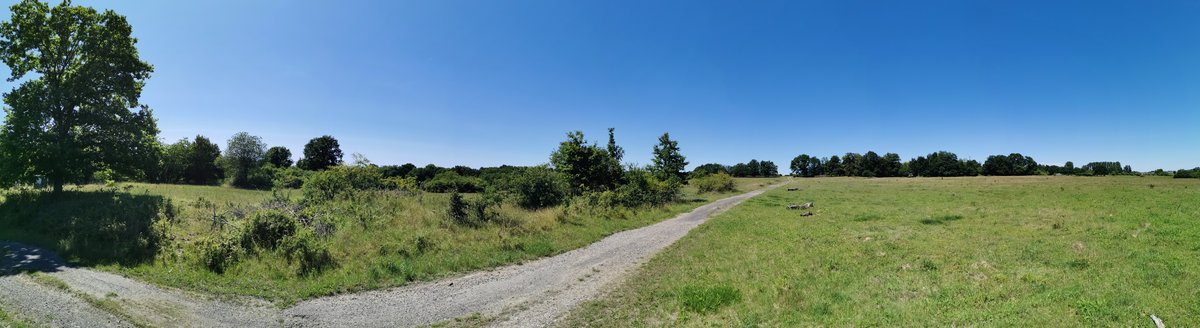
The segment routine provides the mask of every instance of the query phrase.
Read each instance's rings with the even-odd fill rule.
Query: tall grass
[[[446,216],[450,194],[383,191],[354,193],[354,197],[310,205],[300,211],[307,220],[303,229],[320,230],[312,243],[301,245],[329,251],[330,265],[309,273],[287,252],[288,246],[260,247],[271,243],[253,242],[246,249],[230,249],[237,259],[222,263],[218,271],[206,267],[207,248],[223,237],[232,248],[247,229],[255,209],[299,200],[298,193],[253,191],[203,186],[128,184],[105,190],[99,186],[88,186],[60,199],[41,193],[12,194],[0,206],[0,214],[12,213],[0,220],[0,238],[29,242],[63,251],[78,263],[125,274],[163,285],[223,295],[245,295],[261,297],[282,305],[317,296],[389,287],[540,258],[585,246],[615,232],[647,225],[692,209],[704,203],[735,193],[697,194],[694,188],[685,188],[682,200],[663,206],[635,208],[598,208],[573,204],[536,210],[525,210],[506,202],[488,209],[495,218],[477,227],[457,225]],[[102,218],[100,222],[117,226],[157,227],[166,237],[149,256],[121,262],[122,256],[136,253],[129,249],[96,255],[63,244],[46,222],[58,222],[61,217],[74,224]],[[768,185],[772,179],[738,179],[739,189],[746,191]],[[143,199],[145,211],[123,211],[129,201],[113,202],[110,199]],[[138,234],[116,234],[113,240],[144,240]],[[21,210],[29,205],[67,215],[53,215],[45,211]],[[463,194],[467,201],[479,200],[478,194]],[[90,234],[93,244],[101,234]],[[318,222],[328,228],[317,229]],[[56,223],[53,227],[70,226]]]

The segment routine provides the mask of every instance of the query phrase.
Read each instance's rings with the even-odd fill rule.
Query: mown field
[[[1200,321],[1200,180],[1145,177],[1036,177],[906,178],[882,179],[836,178],[797,179],[788,184],[801,190],[774,189],[714,218],[660,254],[616,291],[577,310],[564,326],[1135,326],[1152,327],[1151,313],[1163,319],[1168,326],[1188,326]],[[802,217],[785,205],[815,201],[814,216]]]
[[[323,204],[318,210],[305,212],[313,221],[328,225],[317,242],[329,251],[331,265],[314,273],[297,271],[299,264],[277,251],[262,250],[241,254],[238,261],[219,273],[205,269],[203,255],[206,244],[238,224],[237,214],[282,204],[295,205],[300,191],[254,191],[211,186],[120,184],[112,186],[92,185],[71,189],[58,197],[42,192],[8,192],[0,202],[0,239],[24,242],[57,250],[63,257],[79,265],[116,272],[166,286],[221,295],[261,297],[283,306],[299,300],[325,295],[398,286],[413,282],[535,259],[584,246],[613,233],[654,223],[734,193],[698,194],[694,188],[685,187],[680,201],[663,206],[635,208],[600,209],[583,206],[561,206],[532,211],[505,204],[495,208],[497,220],[479,227],[466,227],[447,222],[448,193],[365,192],[353,199]],[[778,179],[737,179],[739,193],[763,187]],[[466,194],[468,201],[480,195]]]

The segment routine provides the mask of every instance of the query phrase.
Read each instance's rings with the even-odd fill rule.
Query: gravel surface
[[[646,227],[617,233],[589,246],[535,261],[433,282],[421,283],[393,289],[327,297],[303,302],[285,311],[286,326],[307,327],[385,327],[427,325],[477,313],[489,317],[492,325],[507,327],[538,327],[550,325],[580,303],[592,299],[612,284],[621,280],[629,270],[635,269],[652,255],[684,236],[688,231],[704,222],[712,215],[735,205],[766,190],[762,189],[719,200],[668,220]]]
[[[37,271],[65,282],[73,293],[87,294],[95,298],[115,301],[123,315],[137,319],[139,323],[160,327],[211,327],[278,326],[281,321],[277,310],[265,301],[249,300],[234,302],[211,300],[181,291],[165,289],[110,273],[70,267],[49,251],[17,243],[0,241],[0,271],[0,307],[24,320],[55,327],[123,327],[132,325],[112,313],[97,309],[76,295],[34,283],[30,277],[18,273],[28,271]]]

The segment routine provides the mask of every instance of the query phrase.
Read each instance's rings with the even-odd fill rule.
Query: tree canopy
[[[293,162],[291,158],[292,154],[288,148],[280,146],[277,146],[267,149],[265,156],[267,163],[277,167],[284,168],[292,166]]]
[[[138,103],[144,85],[154,68],[139,57],[131,27],[126,18],[110,10],[99,12],[92,8],[71,5],[69,1],[53,7],[35,0],[26,0],[11,6],[11,19],[0,24],[0,58],[11,70],[10,82],[23,80],[20,85],[4,95],[6,118],[0,136],[0,185],[28,182],[39,176],[47,177],[57,193],[61,191],[64,183],[85,183],[96,171],[107,170],[130,177],[144,177],[158,152],[156,123],[148,107]]]
[[[653,147],[653,164],[650,169],[654,175],[661,180],[665,181],[672,180],[683,181],[686,177],[684,171],[688,163],[685,158],[680,152],[680,148],[678,142],[670,139],[669,133],[664,133],[659,139],[659,143]]]
[[[325,135],[311,140],[304,146],[304,156],[301,160],[297,162],[297,166],[302,169],[315,171],[324,170],[330,167],[338,165],[341,162],[343,155],[337,140],[331,136]]]

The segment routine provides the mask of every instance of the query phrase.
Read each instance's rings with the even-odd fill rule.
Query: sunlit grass
[[[1150,313],[1178,326],[1200,322],[1200,210],[1200,180],[1129,177],[978,177],[974,178],[863,179],[853,178],[796,179],[787,186],[801,188],[793,193],[781,188],[756,197],[708,222],[660,254],[611,295],[586,305],[570,318],[568,326],[1151,326]],[[686,300],[696,289],[732,287],[741,299],[720,303],[715,310],[696,311]],[[804,217],[785,209],[786,204],[815,201],[814,217]]]
[[[152,260],[123,262],[112,259],[116,254],[102,254],[107,261],[96,261],[92,253],[71,251],[52,232],[37,230],[39,220],[54,220],[42,211],[26,211],[0,205],[0,210],[7,208],[20,218],[0,219],[0,226],[17,227],[0,236],[70,251],[67,258],[106,270],[122,273],[162,285],[223,295],[244,295],[261,297],[282,305],[317,296],[390,287],[535,259],[582,247],[616,232],[648,225],[690,210],[707,202],[735,194],[697,194],[693,188],[685,187],[681,201],[664,206],[632,209],[583,209],[559,207],[530,211],[507,204],[494,208],[500,219],[477,228],[458,226],[448,221],[446,213],[450,195],[433,193],[408,194],[389,192],[366,193],[352,200],[338,201],[320,206],[318,215],[337,224],[333,234],[322,239],[337,264],[315,275],[300,275],[284,257],[269,251],[260,251],[246,256],[220,274],[204,269],[199,259],[202,242],[226,229],[214,225],[213,216],[226,216],[232,209],[252,206],[274,198],[299,199],[299,193],[254,191],[207,186],[119,184],[114,186],[86,186],[78,190],[80,197],[96,198],[88,202],[22,197],[27,203],[54,209],[74,219],[56,224],[85,222],[91,214],[104,213],[108,225],[118,225],[123,218],[142,223],[151,221],[152,211],[134,217],[121,211],[96,211],[95,204],[127,204],[131,202],[109,203],[110,198],[143,200],[138,203],[174,207],[175,218],[169,226],[169,240]],[[761,188],[779,179],[738,179],[740,192]],[[115,239],[136,241],[144,236],[135,234]],[[477,199],[479,195],[466,195],[466,199]]]

